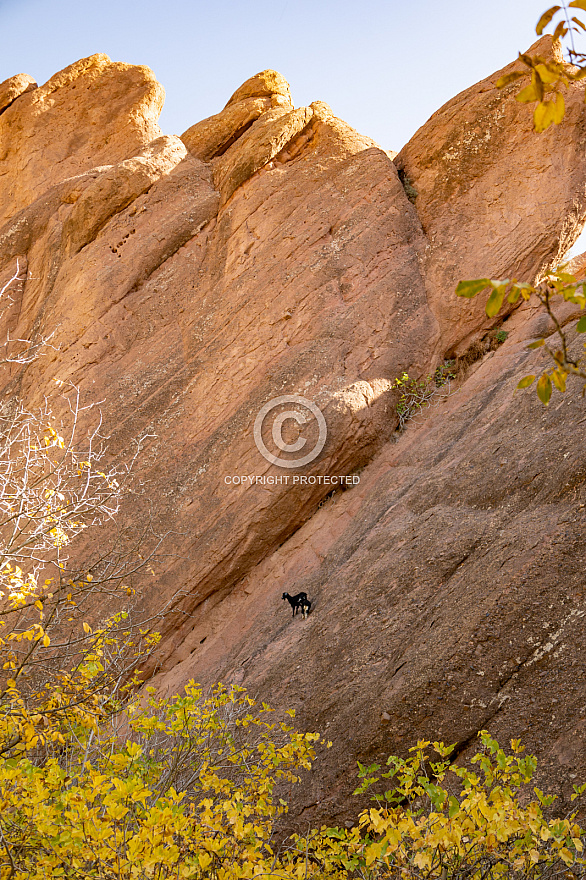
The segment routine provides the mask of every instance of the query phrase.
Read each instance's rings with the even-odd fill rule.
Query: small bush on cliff
[[[449,393],[451,381],[455,378],[454,367],[454,362],[446,359],[436,370],[433,376],[427,376],[425,380],[416,380],[410,377],[407,373],[403,373],[401,377],[396,379],[391,387],[399,390],[399,398],[396,406],[396,410],[399,417],[399,428],[403,429],[407,421],[429,406],[432,400],[438,394],[438,389],[447,386],[447,392]]]

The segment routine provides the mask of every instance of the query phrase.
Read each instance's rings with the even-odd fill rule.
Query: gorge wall
[[[286,81],[272,70],[254,76],[236,91],[222,111],[178,136],[164,136],[156,124],[164,96],[151,71],[96,55],[71,65],[40,87],[23,74],[0,84],[0,284],[18,272],[3,330],[23,339],[51,338],[51,347],[31,365],[10,367],[3,379],[4,398],[18,394],[33,409],[46,397],[61,412],[54,379],[79,387],[82,401],[100,401],[111,456],[124,460],[137,436],[149,435],[138,465],[151,502],[128,503],[122,517],[166,535],[163,555],[142,585],[144,615],[168,608],[151,680],[163,692],[176,692],[188,679],[236,681],[278,709],[295,708],[299,727],[322,730],[333,742],[295,796],[289,822],[352,821],[355,762],[404,751],[422,736],[456,742],[464,755],[484,727],[503,739],[520,735],[541,760],[540,780],[567,801],[574,776],[586,778],[585,617],[584,575],[586,410],[577,386],[544,409],[532,393],[514,392],[520,374],[537,371],[544,355],[526,350],[526,341],[549,328],[540,313],[525,304],[505,317],[507,340],[495,350],[482,300],[458,300],[452,292],[460,278],[514,276],[531,280],[568,250],[586,219],[586,114],[581,90],[570,88],[565,123],[535,136],[527,108],[514,100],[515,88],[495,89],[499,71],[442,107],[395,157],[342,122],[320,101],[295,110]],[[299,394],[320,407],[328,428],[323,453],[305,467],[287,470],[262,458],[252,434],[257,413],[274,397]],[[447,357],[461,365],[455,389],[397,435],[395,378],[427,376]],[[332,493],[332,484],[293,482],[292,475],[360,475],[360,483]],[[292,617],[280,594],[304,589],[314,604],[308,620]],[[290,481],[227,483],[233,475],[284,476]],[[534,50],[556,52],[546,37]]]

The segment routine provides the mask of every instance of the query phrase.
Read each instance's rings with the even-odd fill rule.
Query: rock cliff
[[[507,341],[495,350],[482,302],[457,300],[452,292],[459,279],[480,275],[534,278],[572,245],[586,218],[586,115],[580,89],[569,90],[567,120],[538,137],[512,89],[495,89],[502,70],[448,102],[395,157],[348,127],[321,101],[295,110],[284,78],[266,70],[241,85],[221,112],[190,127],[181,137],[163,135],[157,124],[164,93],[150,70],[95,56],[73,64],[40,87],[23,74],[0,84],[0,278],[21,270],[4,329],[21,338],[53,337],[44,357],[5,376],[3,395],[19,393],[31,408],[54,393],[54,378],[79,386],[83,400],[100,400],[112,455],[124,458],[134,437],[151,434],[139,466],[153,506],[134,502],[123,511],[126,521],[167,532],[164,556],[143,588],[145,615],[171,603],[152,680],[162,690],[176,690],[189,679],[237,681],[277,708],[296,708],[299,725],[327,732],[337,747],[320,758],[294,804],[291,821],[351,820],[354,761],[403,751],[422,736],[454,741],[464,753],[483,726],[502,737],[521,735],[542,760],[542,781],[567,799],[573,773],[586,777],[584,670],[585,410],[577,388],[543,409],[534,396],[514,391],[518,377],[543,356],[524,347],[544,327],[541,315],[525,305],[506,318]],[[302,467],[282,467],[262,457],[252,430],[261,408],[282,395],[301,395],[321,409],[328,429],[322,453]],[[457,360],[457,387],[399,435],[394,381],[399,375],[426,376],[447,357]],[[308,621],[292,618],[280,595],[304,590],[314,602]],[[323,476],[355,477],[343,491]],[[307,447],[316,442],[316,422],[306,421]],[[287,419],[290,451],[301,443]],[[553,51],[546,37],[538,49]],[[261,437],[270,445],[270,424]]]

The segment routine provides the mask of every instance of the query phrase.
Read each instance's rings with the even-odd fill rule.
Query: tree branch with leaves
[[[538,377],[532,374],[522,378],[516,386],[520,389],[531,387],[537,378],[535,389],[544,406],[548,404],[554,387],[561,393],[566,391],[568,376],[583,380],[582,395],[586,393],[586,353],[579,356],[571,353],[568,332],[572,327],[579,334],[586,332],[586,283],[572,274],[566,263],[545,272],[533,283],[507,279],[484,278],[460,281],[455,294],[464,298],[472,298],[489,290],[485,311],[488,317],[495,317],[501,310],[506,298],[507,304],[515,306],[521,298],[526,301],[537,300],[550,320],[554,329],[552,334],[540,337],[529,345],[530,350],[543,347],[550,359],[550,365]],[[553,28],[552,39],[560,48],[560,60],[564,48],[569,62],[521,53],[518,57],[526,69],[513,71],[501,77],[496,84],[498,88],[503,88],[515,81],[529,78],[530,82],[517,93],[516,100],[522,103],[535,104],[533,116],[535,133],[542,133],[553,124],[561,124],[565,115],[565,101],[562,92],[571,85],[586,79],[586,53],[577,50],[577,37],[586,35],[586,24],[572,10],[586,10],[586,0],[572,0],[572,2],[553,6],[544,12],[536,25],[536,33],[541,37],[548,26]],[[555,311],[555,304],[562,301],[576,305],[583,314],[578,316],[573,324],[562,323]],[[554,345],[550,340],[553,335],[557,341]]]

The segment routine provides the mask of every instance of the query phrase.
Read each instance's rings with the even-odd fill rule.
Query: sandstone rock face
[[[340,121],[322,101],[294,110],[284,78],[268,70],[245,82],[219,114],[193,126],[180,138],[162,135],[156,123],[163,93],[148,68],[117,65],[100,55],[74,64],[39,88],[19,94],[0,116],[0,283],[20,267],[5,328],[22,338],[54,336],[44,356],[8,377],[3,395],[19,393],[30,407],[48,395],[59,412],[53,379],[79,387],[83,401],[100,401],[112,456],[127,458],[134,438],[149,436],[139,467],[153,505],[130,501],[121,520],[167,533],[164,555],[142,586],[145,616],[169,607],[153,680],[162,690],[177,689],[190,678],[238,680],[276,707],[297,707],[300,724],[319,727],[337,740],[336,754],[321,759],[295,802],[305,819],[350,817],[355,759],[406,749],[420,736],[440,736],[465,748],[480,727],[523,735],[548,762],[545,776],[565,794],[565,761],[584,761],[572,730],[582,731],[578,689],[559,713],[545,707],[553,687],[578,686],[568,639],[582,624],[579,566],[582,537],[581,400],[572,394],[545,412],[533,398],[512,393],[528,357],[522,345],[541,319],[524,308],[509,318],[510,338],[475,369],[429,418],[397,438],[395,377],[428,375],[445,354],[479,342],[488,327],[481,304],[457,301],[450,292],[459,278],[479,274],[534,275],[558,254],[562,237],[583,219],[582,108],[571,102],[569,123],[540,138],[525,130],[515,98],[482,82],[443,108],[396,158]],[[328,431],[322,453],[302,468],[264,459],[252,430],[260,410],[283,395],[301,396],[322,411]],[[317,425],[295,402],[297,426],[277,407],[289,448],[315,444]],[[279,596],[305,588],[315,603],[309,620],[293,619]],[[329,476],[356,477],[347,492],[333,491]],[[269,418],[262,428],[262,441],[277,453]],[[406,192],[406,176],[418,193],[413,205]],[[552,205],[554,183],[562,196]]]
[[[389,386],[401,370],[423,370],[438,331],[426,303],[418,256],[425,245],[417,218],[387,154],[334,118],[325,104],[294,111],[270,108],[245,135],[250,165],[238,141],[210,166],[193,157],[176,138],[159,138],[136,154],[53,185],[33,203],[11,217],[0,234],[0,250],[6,263],[25,253],[29,260],[29,279],[21,301],[18,336],[57,328],[51,352],[19,379],[24,395],[33,399],[50,387],[54,377],[92,390],[104,403],[113,449],[123,455],[132,437],[151,432],[158,434],[144,462],[144,476],[158,486],[157,519],[162,530],[175,523],[169,545],[178,562],[160,571],[161,591],[146,597],[152,610],[173,596],[180,581],[186,584],[182,615],[234,584],[249,568],[286,539],[317,507],[330,488],[323,485],[237,488],[224,479],[238,473],[273,473],[255,445],[251,426],[262,405],[279,394],[303,392],[322,407],[328,421],[328,442],[315,472],[347,473],[364,464],[395,428]],[[175,619],[169,621],[170,639],[180,638]],[[400,325],[392,316],[401,309]]]
[[[0,119],[0,187],[1,223],[32,202],[52,185],[100,165],[120,161],[131,156],[161,133],[156,122],[164,101],[164,92],[149,68],[111,62],[107,55],[95,55],[73,64],[50,79],[44,86],[24,93],[5,110]]]
[[[25,74],[19,74],[12,77],[0,84],[0,113],[4,111],[12,102],[21,95],[36,88],[36,84],[33,78]]]
[[[227,103],[226,107],[233,105],[250,98],[262,98],[266,97],[273,98],[278,96],[282,98],[286,105],[292,106],[290,91],[288,83],[281,74],[276,71],[270,70],[265,70],[254,76],[249,79],[236,90]]]
[[[251,98],[228,107],[222,112],[200,122],[191,127],[182,135],[181,139],[193,156],[206,162],[224,153],[252,124],[260,116],[271,108],[271,98]]]
[[[222,204],[226,202],[239,187],[280,153],[284,148],[307,128],[313,116],[312,108],[299,108],[288,113],[281,107],[268,112],[253,125],[250,130],[237,141],[215,165],[214,172],[214,181],[222,196]]]
[[[352,820],[360,802],[350,796],[356,781],[356,758],[370,762],[404,750],[420,738],[456,743],[462,756],[474,754],[477,731],[487,728],[504,743],[518,735],[540,758],[539,782],[561,797],[560,810],[569,809],[573,772],[580,778],[586,768],[583,649],[586,621],[582,559],[586,548],[586,495],[583,447],[586,437],[583,402],[578,390],[544,409],[535,396],[515,391],[519,376],[543,367],[543,355],[525,351],[527,341],[542,331],[540,314],[524,309],[504,324],[509,334],[506,344],[476,364],[459,389],[415,421],[395,443],[388,444],[362,473],[360,485],[336,494],[286,544],[248,573],[225,602],[196,616],[193,631],[174,652],[172,666],[156,680],[163,692],[172,692],[194,672],[204,683],[235,680],[272,705],[294,707],[301,728],[322,731],[341,748],[323,752],[294,805],[289,830],[301,830],[296,818],[302,810],[304,825],[325,816],[338,823]],[[284,586],[291,595],[304,590],[314,603],[308,620],[292,619],[280,597]]]
[[[195,124],[182,135],[182,140],[192,154],[205,162],[220,156],[246,132],[253,122],[272,108],[282,107],[285,111],[293,109],[288,84],[281,75],[268,69],[246,81],[233,95],[222,112]],[[252,142],[258,152],[255,138]]]
[[[434,114],[399,153],[394,162],[418,193],[415,204],[429,243],[425,264],[430,303],[440,324],[443,350],[464,351],[483,319],[484,304],[480,299],[472,306],[443,295],[464,278],[501,277],[533,278],[545,264],[559,260],[579,236],[586,214],[584,183],[586,160],[583,145],[586,134],[583,89],[577,85],[566,92],[566,124],[572,132],[571,137],[560,135],[557,125],[538,137],[532,131],[532,112],[513,99],[519,88],[518,82],[499,90],[495,84],[501,75],[525,67],[518,60],[454,98]],[[527,51],[545,57],[556,53],[547,35]],[[539,196],[535,190],[535,180],[540,179]]]

